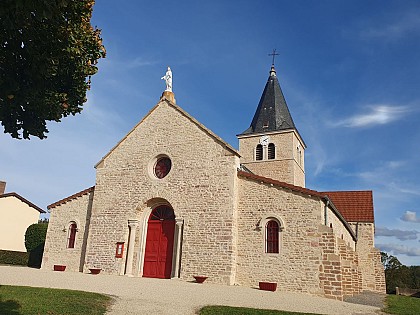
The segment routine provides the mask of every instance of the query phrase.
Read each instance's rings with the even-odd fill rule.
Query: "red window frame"
[[[266,225],[266,253],[279,253],[279,233],[280,229],[279,224],[277,221],[273,220],[269,220]]]
[[[76,235],[77,229],[77,225],[76,223],[72,223],[69,228],[68,240],[68,244],[67,248],[74,248],[75,244]]]

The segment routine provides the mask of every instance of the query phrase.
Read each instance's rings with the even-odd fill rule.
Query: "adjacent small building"
[[[257,286],[260,281],[277,282],[279,290],[311,293],[338,299],[366,290],[385,293],[384,271],[381,264],[379,251],[374,247],[374,216],[372,191],[321,192],[305,188],[305,142],[295,126],[279,84],[275,69],[272,65],[266,85],[249,128],[239,135],[239,152],[178,106],[172,91],[165,91],[159,101],[139,123],[96,164],[96,182],[94,186],[49,205],[51,213],[46,241],[42,269],[53,269],[54,264],[65,264],[68,271],[88,272],[89,268],[101,268],[103,273],[128,276],[191,280],[196,275],[206,275],[209,282],[231,285]]]
[[[25,241],[25,237],[26,229],[31,225],[38,222],[41,213],[45,213],[45,211],[15,192],[5,193],[6,182],[0,181],[0,250],[5,250],[26,252]]]

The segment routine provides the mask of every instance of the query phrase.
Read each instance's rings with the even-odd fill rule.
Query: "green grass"
[[[95,293],[58,289],[41,288],[0,285],[0,314],[5,315],[36,315],[40,314],[53,315],[100,315],[105,314],[107,308],[111,302],[111,297]]]
[[[204,306],[200,311],[199,315],[317,315],[313,313],[305,313],[291,312],[275,310],[270,310],[256,309],[239,307],[219,306]]]
[[[385,312],[390,314],[407,315],[420,315],[420,298],[392,295],[387,295],[386,302],[386,307],[384,310]]]

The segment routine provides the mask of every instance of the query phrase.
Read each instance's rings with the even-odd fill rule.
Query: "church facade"
[[[311,293],[337,299],[366,290],[385,293],[384,271],[381,264],[379,251],[374,248],[374,213],[372,191],[320,192],[305,188],[304,154],[306,145],[295,126],[279,84],[273,65],[265,88],[250,127],[239,135],[239,152],[178,106],[171,91],[165,91],[158,103],[96,166],[96,185],[49,205],[50,219],[45,246],[42,268],[53,269],[53,265],[66,265],[66,271],[89,272],[89,268],[101,268],[101,273],[140,277],[193,279],[197,275],[207,276],[209,282],[231,285],[257,286],[260,281],[277,282],[279,290]]]

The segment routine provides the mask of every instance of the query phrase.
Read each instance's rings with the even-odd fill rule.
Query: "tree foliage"
[[[61,118],[81,112],[83,104],[86,100],[86,93],[91,83],[90,79],[98,70],[96,66],[99,59],[105,57],[105,51],[100,34],[100,30],[91,26],[91,19],[94,0],[2,0],[0,7],[0,117],[5,133],[9,133],[12,137],[29,139],[31,135],[44,139],[48,130],[46,126],[47,121],[61,122]]]
[[[387,293],[394,293],[396,287],[415,289],[420,289],[420,266],[406,266],[401,263],[395,256],[388,254],[384,252],[381,252],[381,260],[385,270],[386,288]]]
[[[25,246],[27,250],[27,252],[30,252],[37,248],[39,245],[45,243],[46,235],[48,227],[48,223],[37,223],[29,226],[26,231],[25,236]]]
[[[48,223],[36,223],[38,224],[33,224],[28,227],[25,234],[25,246],[29,255],[28,266],[33,267],[40,268],[42,260],[47,230],[48,228]]]
[[[389,255],[385,252],[381,252],[381,261],[383,265],[385,270],[398,269],[402,267],[403,265],[395,256],[391,255]]]

